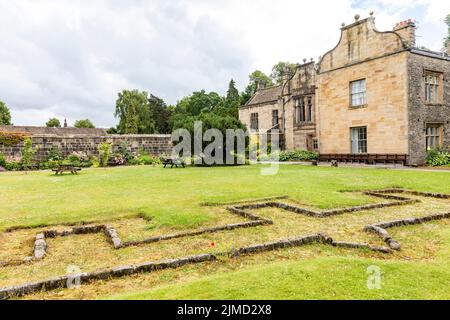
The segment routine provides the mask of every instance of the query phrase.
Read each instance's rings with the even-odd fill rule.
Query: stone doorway
[[[306,137],[306,143],[307,151],[314,151],[314,135],[310,134],[309,133]]]

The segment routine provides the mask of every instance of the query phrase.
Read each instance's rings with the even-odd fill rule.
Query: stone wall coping
[[[148,134],[126,135],[121,135],[117,134],[111,135],[103,135],[81,134],[67,135],[45,134],[34,134],[33,133],[32,138],[64,138],[62,139],[71,138],[106,138],[104,139],[113,138],[153,138],[151,137],[158,138],[169,138],[172,136],[169,134]]]

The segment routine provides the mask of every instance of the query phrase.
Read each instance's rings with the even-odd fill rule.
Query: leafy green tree
[[[59,119],[55,118],[51,118],[47,121],[46,126],[47,127],[55,128],[59,128],[61,127],[61,123],[60,123]]]
[[[26,138],[24,141],[24,146],[22,150],[22,166],[25,171],[29,170],[31,166],[33,158],[38,149],[37,147],[33,147],[31,138]]]
[[[283,82],[283,76],[286,69],[287,68],[291,69],[290,70],[291,74],[295,74],[294,73],[297,67],[297,64],[292,63],[288,62],[283,62],[281,61],[277,63],[277,64],[273,66],[272,71],[270,76],[272,79],[276,84],[282,84]]]
[[[9,109],[4,102],[0,101],[0,125],[11,125],[11,115]]]
[[[222,134],[224,138],[222,147],[224,151],[223,154],[224,159],[223,160],[226,164],[226,158],[227,154],[237,152],[236,148],[232,150],[226,150],[226,134],[227,129],[233,129],[231,130],[241,129],[246,132],[246,126],[240,121],[234,117],[227,115],[219,115],[213,112],[203,112],[197,116],[179,116],[174,119],[174,125],[173,129],[185,129],[189,131],[192,139],[191,144],[192,147],[191,154],[194,155],[194,125],[196,121],[202,121],[202,131],[203,135],[208,129],[215,129],[219,130]],[[212,142],[203,141],[203,150]],[[248,146],[248,139],[246,139],[246,146]]]
[[[171,132],[170,119],[173,111],[173,107],[168,107],[163,100],[151,94],[149,99],[149,103],[150,113],[152,118],[155,123],[156,133],[167,134]]]
[[[206,93],[204,89],[200,91],[194,92],[191,96],[185,97],[178,102],[175,108],[175,114],[183,114],[183,113],[188,115],[197,116],[204,112],[208,112],[212,111],[218,107],[223,106],[224,100],[218,93],[214,92]]]
[[[241,95],[241,104],[246,104],[257,90],[258,83],[260,83],[266,87],[269,87],[273,85],[273,83],[272,79],[261,71],[257,70],[255,71],[249,75],[249,83],[245,90]]]
[[[444,39],[444,44],[443,42],[444,48],[444,52],[447,48],[447,46],[450,41],[450,14],[448,14],[444,20],[444,21],[448,28],[447,34],[445,38]]]
[[[137,112],[136,107],[134,104],[130,104],[127,109],[127,114],[125,120],[124,128],[123,133],[126,134],[137,134],[139,131],[139,116]]]
[[[88,119],[81,119],[83,120],[79,120],[75,121],[74,127],[77,128],[95,128],[94,124]]]
[[[150,111],[148,93],[144,91],[140,92],[137,90],[123,90],[118,96],[116,103],[115,117],[119,119],[119,123],[117,127],[119,133],[124,134],[149,134],[155,132],[155,124]]]
[[[98,150],[100,158],[100,164],[102,167],[106,167],[108,164],[109,159],[111,154],[112,145],[109,143],[105,142],[98,145]]]
[[[223,103],[223,100],[218,93],[212,92],[208,94],[203,90],[199,92],[194,92],[190,98],[187,110],[188,113],[195,116],[205,111],[208,112],[219,106]]]
[[[111,128],[107,129],[107,133],[110,134],[117,134],[118,132],[117,127],[109,127]]]

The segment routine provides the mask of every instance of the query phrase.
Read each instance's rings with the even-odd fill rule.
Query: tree
[[[110,134],[116,134],[118,133],[117,128],[118,127],[109,127],[111,128],[107,129],[107,133]]]
[[[450,14],[448,14],[444,20],[444,21],[448,28],[447,35],[444,39],[444,51],[448,50],[447,49],[447,46],[450,41]]]
[[[81,119],[83,120],[79,120],[75,121],[74,127],[77,128],[95,128],[94,124],[88,119]]]
[[[266,87],[269,87],[273,85],[273,83],[272,79],[261,71],[257,70],[250,74],[249,77],[249,83],[245,90],[241,95],[241,104],[246,104],[257,90],[258,83],[259,83]]]
[[[9,109],[4,102],[0,101],[0,125],[11,125],[11,115]]]
[[[223,116],[230,116],[238,118],[238,109],[241,103],[241,97],[239,92],[233,79],[230,80],[228,88],[226,97],[223,98],[222,101],[217,100],[215,106],[211,109],[215,114]],[[202,111],[205,112],[206,110]]]
[[[208,129],[217,129],[222,133],[223,139],[221,146],[223,153],[223,164],[231,164],[226,162],[227,154],[232,154],[237,152],[237,144],[235,144],[233,149],[228,150],[226,147],[226,139],[227,129],[235,130],[240,129],[246,131],[245,125],[240,121],[234,117],[227,115],[219,115],[214,112],[203,112],[197,116],[179,116],[174,119],[174,126],[173,130],[180,129],[185,129],[189,131],[191,138],[191,154],[195,156],[194,141],[195,137],[194,130],[194,125],[196,121],[202,121],[202,134],[203,136]],[[212,142],[206,141],[202,141],[202,151]],[[249,142],[248,136],[245,139],[245,147],[247,147]]]
[[[152,120],[149,104],[148,93],[144,91],[140,92],[137,90],[123,90],[118,96],[116,103],[115,117],[119,119],[119,123],[117,127],[119,134],[150,134],[155,132],[155,124],[153,118]]]
[[[27,171],[31,166],[32,161],[34,156],[38,149],[38,147],[33,147],[31,138],[26,138],[24,141],[24,146],[22,150],[22,164],[23,168],[27,173]]]
[[[218,107],[223,106],[224,100],[218,93],[214,92],[206,93],[204,89],[200,91],[194,92],[191,96],[185,97],[177,103],[177,105],[175,108],[175,113],[184,113],[188,115],[197,116],[204,112],[209,112],[213,110]]]
[[[127,109],[127,112],[124,125],[123,132],[125,134],[137,134],[139,131],[139,117],[137,112],[136,107],[134,104],[130,104]]]
[[[284,62],[280,61],[275,65],[273,66],[271,75],[270,76],[274,82],[278,84],[282,84],[283,82],[283,76],[287,67],[289,69],[292,75],[296,72],[297,64],[292,63],[288,62]]]
[[[170,120],[171,114],[172,116],[173,107],[169,108],[162,99],[150,94],[149,103],[150,113],[153,120],[155,124],[156,133],[167,134],[171,132]]]
[[[51,118],[47,121],[46,126],[47,127],[55,128],[59,128],[61,127],[61,123],[60,123],[59,119],[55,118]]]
[[[111,154],[111,149],[112,147],[110,143],[104,142],[100,144],[99,144],[97,148],[99,153],[100,160],[100,164],[102,167],[106,167],[108,164],[109,159]]]
[[[231,80],[228,87],[226,99],[226,105],[229,107],[239,106],[240,102],[240,95],[238,89],[236,88],[236,84],[234,80],[232,78]]]

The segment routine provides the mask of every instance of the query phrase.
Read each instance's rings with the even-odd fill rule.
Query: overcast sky
[[[126,0],[54,0],[42,1],[0,0],[0,98],[11,108],[14,125],[43,125],[50,117],[67,118],[71,125],[75,119],[90,118],[97,126],[108,127],[116,124],[113,114],[117,92],[123,89],[136,89],[145,90],[164,99],[169,104],[174,104],[180,98],[200,89],[224,93],[230,79],[234,77],[241,91],[245,87],[250,73],[257,68],[269,74],[272,65],[279,61],[301,62],[303,58],[317,58],[336,45],[339,39],[341,22],[351,23],[358,12],[364,19],[373,9],[378,30],[391,30],[395,23],[410,18],[418,20],[418,44],[440,51],[446,30],[443,19],[450,10],[450,0],[317,0],[311,1],[289,0]]]

